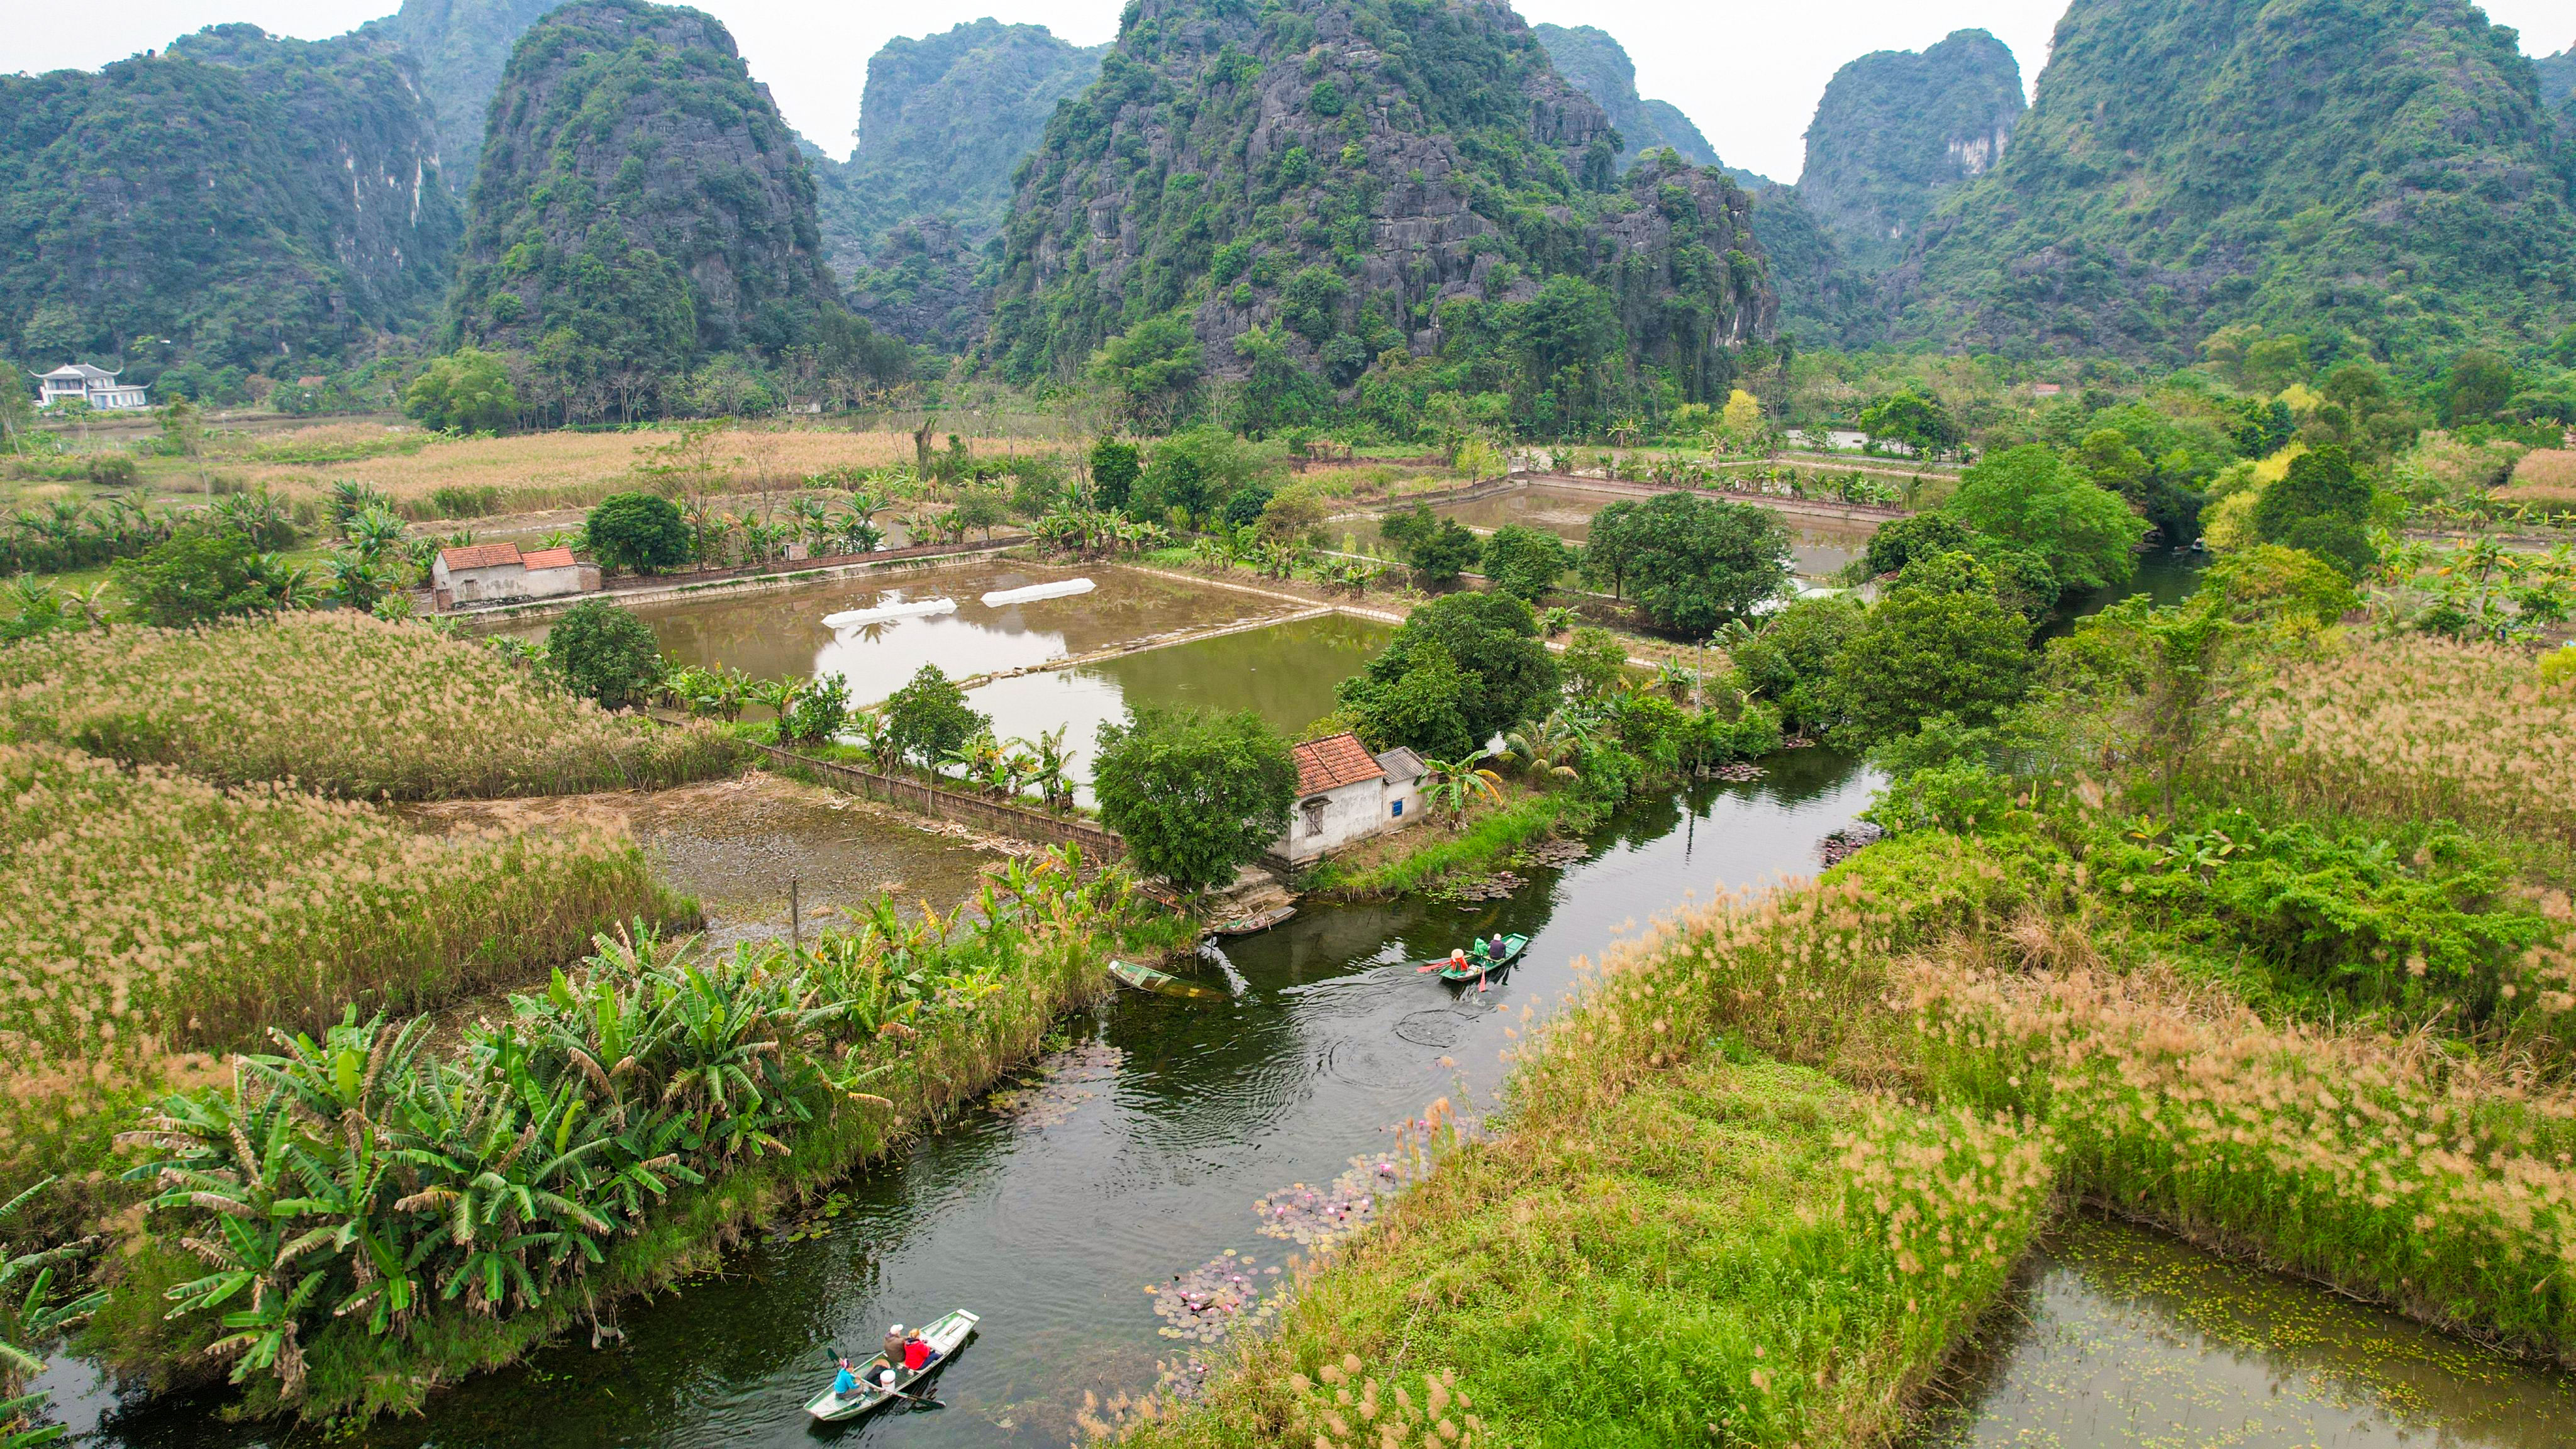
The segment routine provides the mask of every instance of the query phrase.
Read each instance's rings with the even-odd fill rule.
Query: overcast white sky
[[[1788,6],[1726,0],[1519,0],[1520,11],[1533,22],[1598,26],[1617,37],[1637,62],[1641,93],[1677,104],[1698,123],[1726,162],[1787,180],[1801,169],[1804,127],[1825,84],[1838,66],[1871,49],[1922,49],[1958,27],[1983,27],[1997,34],[2021,60],[2026,85],[2036,77],[2064,0],[1811,0]],[[1122,0],[917,0],[901,6],[828,0],[698,0],[731,27],[755,75],[770,86],[790,123],[834,155],[846,154],[860,102],[867,57],[894,35],[921,35],[988,14],[1005,21],[1041,23],[1078,44],[1113,39]],[[12,14],[0,33],[0,70],[90,69],[215,22],[248,21],[276,33],[313,39],[338,33],[394,8],[400,0],[116,0],[100,5],[45,5],[36,0],[10,0]],[[2488,15],[2523,30],[2525,52],[2546,55],[2576,42],[2576,11],[2567,0],[2489,0]]]

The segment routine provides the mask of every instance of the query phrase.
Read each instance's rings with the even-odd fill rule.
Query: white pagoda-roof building
[[[147,387],[118,383],[118,374],[80,363],[68,363],[50,372],[37,375],[40,386],[39,407],[50,407],[65,401],[82,401],[95,410],[126,410],[148,408]]]

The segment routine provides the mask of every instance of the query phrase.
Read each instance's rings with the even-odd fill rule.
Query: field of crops
[[[130,769],[77,752],[34,744],[0,746],[0,917],[12,925],[0,938],[0,1163],[0,1197],[47,1171],[82,1174],[99,1163],[120,1111],[146,1090],[214,1072],[213,1054],[263,1043],[269,1029],[316,1030],[348,1008],[414,1010],[577,959],[595,932],[619,920],[688,918],[693,911],[652,884],[639,851],[624,838],[570,826],[539,834],[427,836],[363,803],[329,800],[273,783],[226,789],[156,766]]]
[[[410,800],[524,795],[667,786],[722,773],[736,764],[734,747],[707,726],[667,729],[616,717],[537,679],[483,647],[410,623],[392,623],[347,611],[329,610],[187,632],[133,628],[57,635],[0,650],[0,720],[24,738],[55,741],[122,761],[170,766],[218,783],[284,780],[346,798]]]

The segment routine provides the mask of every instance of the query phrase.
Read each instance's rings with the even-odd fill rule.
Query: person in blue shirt
[[[838,1370],[833,1387],[834,1397],[843,1398],[851,1397],[858,1387],[858,1381],[853,1367],[847,1357],[838,1359]]]

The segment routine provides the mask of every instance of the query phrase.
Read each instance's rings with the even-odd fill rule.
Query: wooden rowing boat
[[[1521,933],[1504,936],[1502,953],[1480,961],[1471,953],[1462,965],[1445,958],[1424,965],[1435,967],[1442,979],[1452,981],[1474,980],[1509,967],[1524,953],[1529,943],[1529,937]]]
[[[829,1388],[807,1406],[809,1414],[819,1421],[834,1422],[858,1418],[901,1396],[920,1397],[912,1392],[914,1385],[946,1365],[963,1342],[976,1331],[980,1316],[962,1309],[955,1310],[920,1331],[920,1337],[931,1346],[935,1356],[921,1371],[907,1372],[897,1366],[897,1380],[891,1393],[875,1382],[877,1373],[890,1366],[881,1352],[858,1369],[859,1388],[846,1399]]]
[[[1196,1000],[1211,1000],[1224,999],[1225,993],[1184,980],[1169,973],[1138,964],[1114,959],[1108,965],[1109,973],[1117,980],[1131,988],[1156,994]]]
[[[1219,923],[1209,928],[1212,934],[1231,937],[1252,934],[1280,924],[1297,914],[1294,905],[1282,905],[1267,910]]]

